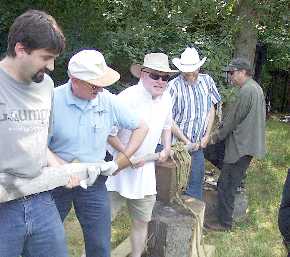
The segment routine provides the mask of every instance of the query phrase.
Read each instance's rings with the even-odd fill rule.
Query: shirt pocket
[[[90,127],[91,125],[91,142],[88,144],[92,144],[92,149],[97,149],[99,153],[100,152],[105,151],[106,144],[107,142],[107,138],[110,131],[109,120],[108,113],[105,111],[94,110],[91,114]]]
[[[103,110],[93,110],[91,113],[90,121],[90,125],[94,133],[96,130],[103,129],[105,126],[105,111]]]

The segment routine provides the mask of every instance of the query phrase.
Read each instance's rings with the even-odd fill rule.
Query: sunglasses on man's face
[[[157,79],[158,81],[161,77],[162,81],[168,81],[170,77],[170,75],[161,75],[153,73],[148,72],[143,70],[143,72],[148,73],[148,76],[152,79],[157,81]]]

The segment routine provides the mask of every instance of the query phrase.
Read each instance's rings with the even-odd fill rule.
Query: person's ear
[[[145,73],[146,72],[140,71],[140,79],[144,79]]]
[[[77,79],[73,77],[69,78],[71,79],[72,88],[73,90],[78,87],[78,79]]]
[[[244,76],[245,76],[247,72],[246,71],[245,69],[238,71]]]
[[[18,41],[15,45],[15,48],[14,48],[16,56],[21,58],[22,57],[28,54],[26,48],[19,42]]]

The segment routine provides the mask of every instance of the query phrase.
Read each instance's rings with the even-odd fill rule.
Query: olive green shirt
[[[266,115],[265,100],[262,88],[252,79],[250,78],[244,84],[239,91],[236,101],[231,103],[220,127],[212,134],[212,142],[217,142],[225,139],[225,152],[224,163],[234,163],[239,160],[240,157],[247,155],[254,156],[261,159],[265,154],[265,119]]]

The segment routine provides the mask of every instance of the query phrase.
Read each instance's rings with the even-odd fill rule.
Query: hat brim
[[[138,78],[140,78],[141,72],[141,70],[147,68],[145,69],[150,69],[156,71],[162,72],[170,74],[175,74],[179,72],[178,70],[174,70],[161,68],[151,67],[138,64],[132,64],[130,68],[130,73],[131,71],[132,75]]]
[[[195,71],[203,65],[206,60],[206,57],[204,57],[201,61],[195,64],[189,64],[187,65],[181,64],[181,59],[179,58],[174,58],[172,61],[175,66],[176,66],[179,71],[184,72],[193,72]]]
[[[96,79],[90,80],[85,80],[91,84],[95,85],[99,87],[106,87],[111,85],[118,81],[120,78],[120,74],[116,71],[109,67],[108,66],[105,72],[102,77]]]
[[[227,72],[238,70],[236,67],[230,66],[226,66],[228,67],[224,67],[222,70],[222,71]]]

